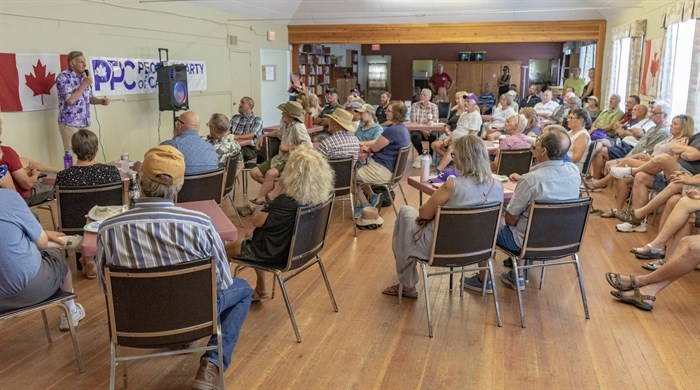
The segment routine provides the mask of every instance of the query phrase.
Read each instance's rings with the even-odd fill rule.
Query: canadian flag
[[[28,54],[0,53],[0,111],[7,112],[28,111],[53,109],[58,107],[58,97],[55,85],[57,75],[63,70],[68,68],[66,55],[50,54]]]

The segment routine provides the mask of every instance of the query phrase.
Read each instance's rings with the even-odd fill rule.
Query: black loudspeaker
[[[186,67],[182,64],[176,64],[171,66],[164,66],[158,69],[157,72],[159,111],[176,111],[189,109],[187,76]]]

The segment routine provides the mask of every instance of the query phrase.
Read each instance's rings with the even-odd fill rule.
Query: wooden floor
[[[497,281],[504,326],[498,328],[492,298],[466,292],[462,299],[456,290],[450,293],[447,277],[437,277],[430,281],[435,338],[428,338],[424,301],[406,300],[399,306],[396,298],[380,295],[381,289],[396,282],[391,243],[394,214],[391,208],[381,210],[386,224],[378,231],[362,231],[353,239],[347,203],[343,222],[339,204],[335,208],[327,244],[322,255],[340,310],[334,313],[319,272],[313,268],[287,284],[303,341],[296,344],[282,297],[253,304],[234,352],[234,360],[226,375],[227,389],[430,389],[457,388],[610,389],[700,389],[700,270],[674,283],[659,295],[654,312],[648,313],[613,300],[603,272],[643,273],[639,262],[627,250],[648,242],[656,233],[655,225],[646,233],[615,233],[615,220],[591,216],[581,259],[591,319],[585,320],[573,266],[549,268],[544,290],[537,290],[538,276],[532,275],[524,294],[527,328],[520,327],[516,292]],[[39,314],[0,323],[0,389],[97,389],[108,387],[109,346],[104,298],[95,281],[86,280],[75,270],[76,291],[88,314],[77,329],[87,371],[79,376],[69,335],[58,331],[58,310],[49,311],[50,325],[54,332],[54,345],[47,344]],[[198,356],[184,355],[129,364],[129,389],[187,389],[198,368]],[[612,198],[605,192],[593,194],[597,208],[610,206]],[[419,203],[416,190],[405,187],[411,206]],[[496,267],[497,275],[504,270],[500,253]],[[242,276],[252,281],[250,270]],[[227,201],[224,210],[233,215]]]

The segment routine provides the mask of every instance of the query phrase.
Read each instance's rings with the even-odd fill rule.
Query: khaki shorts
[[[74,127],[59,123],[59,131],[62,138],[63,146],[65,151],[72,151],[72,136],[79,130],[84,129],[80,128]]]
[[[287,162],[283,162],[278,164],[273,167],[271,165],[271,160],[266,160],[266,161],[256,166],[259,169],[263,176],[271,169],[273,168],[278,170],[280,174],[281,174],[285,167],[286,163]]]
[[[369,159],[367,164],[356,171],[358,180],[364,183],[371,184],[381,184],[388,183],[392,180],[393,173],[388,170],[387,168],[373,160]]]

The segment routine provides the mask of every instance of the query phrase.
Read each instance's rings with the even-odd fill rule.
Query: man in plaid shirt
[[[318,152],[329,159],[353,156],[353,162],[357,161],[360,148],[359,139],[354,135],[356,128],[352,122],[353,114],[343,108],[338,108],[331,114],[326,116],[329,120],[329,129],[331,136],[323,140],[318,147]]]
[[[230,123],[231,137],[241,145],[241,153],[245,162],[261,163],[264,159],[264,155],[256,150],[256,144],[257,138],[263,133],[263,124],[262,119],[253,113],[254,101],[251,97],[242,97],[239,103],[238,114],[232,116]]]

